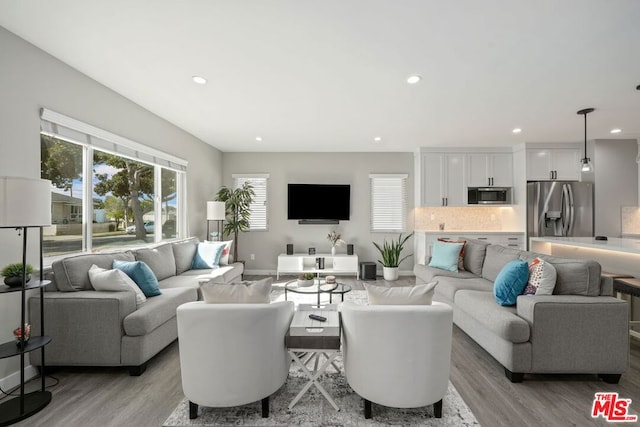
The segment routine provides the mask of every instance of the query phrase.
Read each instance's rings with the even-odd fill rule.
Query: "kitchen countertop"
[[[640,254],[640,239],[620,238],[610,238],[606,241],[597,240],[593,237],[533,237],[529,239],[532,242],[539,242],[571,246],[605,250],[609,251],[622,252],[634,254]]]

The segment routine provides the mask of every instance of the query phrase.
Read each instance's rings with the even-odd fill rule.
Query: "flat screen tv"
[[[349,220],[350,216],[350,185],[312,184],[288,184],[288,219],[292,220],[311,221],[326,221]]]

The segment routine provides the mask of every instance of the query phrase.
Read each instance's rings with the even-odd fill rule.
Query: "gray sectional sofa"
[[[229,283],[239,280],[243,272],[243,264],[237,263],[210,270],[192,270],[191,265],[199,241],[195,238],[132,251],[81,255],[65,258],[52,264],[52,284],[47,286],[44,299],[45,319],[45,334],[52,337],[52,341],[46,348],[46,366],[129,366],[131,375],[139,375],[145,370],[147,361],[177,338],[176,308],[181,304],[201,299],[199,282]],[[147,298],[146,302],[136,308],[136,297],[134,292],[107,292],[95,291],[90,284],[88,271],[93,264],[110,270],[114,259],[130,261],[138,260],[147,263],[158,280],[162,295]],[[29,300],[30,321],[36,335],[40,335],[40,299],[32,296]],[[31,364],[41,365],[40,352],[31,352]]]
[[[628,306],[626,302],[612,297],[612,280],[601,277],[601,266],[594,261],[560,258],[518,250],[471,239],[466,239],[463,265],[465,270],[456,273],[418,264],[414,267],[417,283],[439,280],[433,299],[451,305],[454,310],[454,323],[503,365],[507,377],[513,382],[521,382],[524,374],[598,374],[606,382],[617,383],[629,364]],[[520,259],[529,262],[537,256],[552,264],[558,273],[553,295],[519,295],[515,306],[500,306],[494,299],[493,282],[504,265],[513,260]]]

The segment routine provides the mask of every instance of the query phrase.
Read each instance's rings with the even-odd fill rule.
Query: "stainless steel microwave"
[[[511,187],[468,187],[468,195],[467,204],[507,205],[512,204],[512,191]]]

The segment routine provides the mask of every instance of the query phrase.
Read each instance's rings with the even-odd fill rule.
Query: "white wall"
[[[594,223],[595,234],[613,237],[621,237],[621,206],[636,206],[638,202],[638,165],[635,160],[638,152],[638,145],[636,139],[630,140],[594,140],[594,181],[595,204]]]
[[[221,153],[217,150],[54,58],[0,27],[0,129],[0,176],[15,176],[40,177],[39,108],[45,107],[182,158],[188,160],[188,208],[191,234],[205,234],[205,202],[212,199],[221,181]],[[19,293],[0,295],[0,343],[13,339],[11,330],[19,325]],[[0,230],[0,266],[20,260],[20,241],[15,230]],[[19,369],[18,358],[0,360],[0,380]],[[31,250],[29,262],[38,265],[36,252]],[[33,240],[29,246],[37,250],[37,244]]]
[[[356,253],[361,261],[376,261],[379,257],[371,241],[381,242],[385,238],[397,237],[398,234],[370,233],[369,173],[407,173],[408,230],[413,231],[414,181],[414,168],[413,153],[224,153],[223,178],[225,186],[233,186],[232,173],[269,173],[268,188],[268,212],[269,230],[265,232],[254,232],[242,233],[239,239],[239,258],[245,260],[247,271],[275,273],[278,255],[285,252],[287,243],[293,243],[295,252],[306,252],[309,247],[315,247],[317,252],[329,253],[330,245],[326,238],[327,233],[335,229],[346,242],[354,244]],[[351,220],[341,221],[339,225],[299,225],[297,221],[287,220],[287,183],[338,184],[351,184]],[[401,270],[408,272],[413,269],[413,257],[400,265]],[[410,239],[404,253],[412,253],[413,243]],[[346,252],[346,247],[338,247],[338,253]],[[249,258],[252,253],[256,256],[254,262]],[[317,203],[330,203],[324,199]]]

